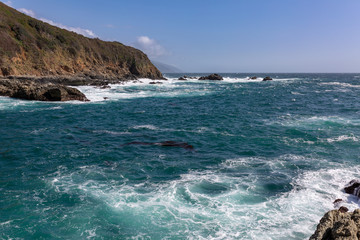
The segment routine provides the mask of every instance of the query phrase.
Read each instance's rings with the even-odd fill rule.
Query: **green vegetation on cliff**
[[[91,39],[75,33],[48,24],[28,16],[15,10],[0,2],[0,76],[72,76],[96,79],[119,79],[146,78],[159,79],[163,77],[158,69],[153,65],[145,54],[139,50],[122,44],[118,42],[106,42],[99,39]]]

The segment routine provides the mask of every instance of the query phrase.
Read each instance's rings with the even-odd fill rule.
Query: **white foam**
[[[134,129],[145,129],[154,130],[158,130],[158,127],[157,127],[153,125],[140,125],[132,127]]]
[[[60,171],[48,182],[59,192],[83,191],[86,196],[91,196],[103,202],[119,214],[124,214],[132,219],[142,219],[136,223],[151,223],[139,227],[144,228],[145,238],[148,227],[155,231],[160,226],[169,230],[169,237],[178,232],[182,232],[182,236],[189,239],[291,239],[295,238],[302,239],[308,238],[315,230],[316,225],[325,212],[334,208],[332,202],[339,197],[345,200],[344,206],[352,210],[359,207],[358,202],[341,191],[345,184],[352,179],[360,177],[360,167],[329,163],[324,159],[308,159],[301,156],[287,155],[279,158],[270,159],[262,158],[248,158],[230,159],[219,165],[204,171],[194,171],[181,175],[179,179],[161,183],[155,183],[148,181],[134,185],[126,184],[126,180],[121,182],[116,181],[108,182],[108,176],[103,169],[97,166],[85,166],[74,172]],[[229,174],[224,170],[251,169],[254,163],[263,165],[275,174],[286,174],[288,170],[286,166],[293,165],[301,165],[307,162],[311,164],[318,161],[318,166],[322,166],[322,170],[299,171],[300,174],[289,173],[293,189],[288,192],[264,198],[259,190],[259,176],[250,174],[239,177]],[[148,191],[137,191],[144,188]],[[272,173],[267,176],[271,180]]]
[[[330,143],[335,142],[350,141],[358,142],[359,140],[358,138],[353,135],[342,135],[337,137],[331,138],[327,138],[326,140]]]
[[[344,87],[356,88],[360,88],[360,85],[355,85],[347,83],[335,82],[326,82],[324,83],[318,83],[321,85],[339,86]]]

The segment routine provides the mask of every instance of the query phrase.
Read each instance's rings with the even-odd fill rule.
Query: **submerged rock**
[[[269,81],[274,80],[270,77],[268,76],[264,78],[263,77],[263,81]]]
[[[151,81],[153,82],[149,82],[149,84],[162,84],[162,82],[158,81]]]
[[[328,211],[320,221],[314,234],[310,238],[310,240],[328,240],[326,239],[333,240],[352,240],[359,239],[360,235],[360,209],[357,209],[353,212],[345,212],[346,208],[343,209]]]
[[[223,77],[217,74],[211,74],[211,75],[200,77],[199,80],[223,80]]]
[[[77,89],[58,84],[45,83],[46,84],[33,81],[21,80],[23,81],[12,79],[2,79],[0,82],[0,95],[3,96],[28,100],[49,101],[69,101],[73,100],[84,101],[89,101],[84,94]]]
[[[189,150],[193,150],[194,148],[193,146],[185,142],[168,141],[158,142],[141,142],[135,141],[123,145],[123,146],[130,145],[151,145],[167,147],[178,147],[183,148]]]
[[[188,79],[184,76],[179,78],[177,79],[179,80],[186,80]]]
[[[258,78],[255,76],[251,76],[253,77],[249,77],[249,80],[256,80]]]

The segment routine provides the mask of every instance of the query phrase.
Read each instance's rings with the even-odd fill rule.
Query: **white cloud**
[[[7,5],[9,6],[12,6],[12,1],[7,1],[3,3]]]
[[[57,27],[71,31],[85,36],[94,38],[97,37],[95,33],[92,31],[88,29],[85,29],[77,27],[71,27],[63,25],[64,24],[54,22],[54,21],[43,18],[40,18],[41,21],[45,22]]]
[[[168,53],[164,47],[159,44],[153,39],[152,39],[147,36],[142,36],[138,37],[136,42],[134,43],[134,47],[136,47],[143,51],[151,58],[155,58],[169,54]]]
[[[19,11],[25,14],[34,18],[36,17],[36,14],[31,10],[23,8],[19,8],[21,9],[16,9]]]
[[[63,25],[64,24],[54,22],[54,21],[43,18],[38,19],[57,27],[68,30],[74,32],[75,32],[84,36],[93,38],[97,37],[95,33],[92,31],[88,29],[84,29],[79,27],[71,27]],[[36,18],[36,14],[31,10],[23,8],[17,9],[17,10],[25,14],[34,18]]]

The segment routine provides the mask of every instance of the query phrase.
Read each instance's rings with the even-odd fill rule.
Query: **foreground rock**
[[[223,80],[223,77],[217,74],[211,74],[211,75],[200,77],[199,80]]]
[[[77,89],[58,84],[44,83],[37,82],[33,81],[25,80],[19,81],[21,80],[7,79],[0,79],[0,96],[6,96],[10,97],[28,100],[49,101],[69,101],[73,100],[84,101],[89,101],[84,94]]]
[[[334,210],[330,211],[324,215],[317,227],[316,231],[310,238],[310,240],[328,240],[326,239],[333,240],[354,240],[360,238],[360,209],[357,209],[353,212],[344,212],[344,210]]]

